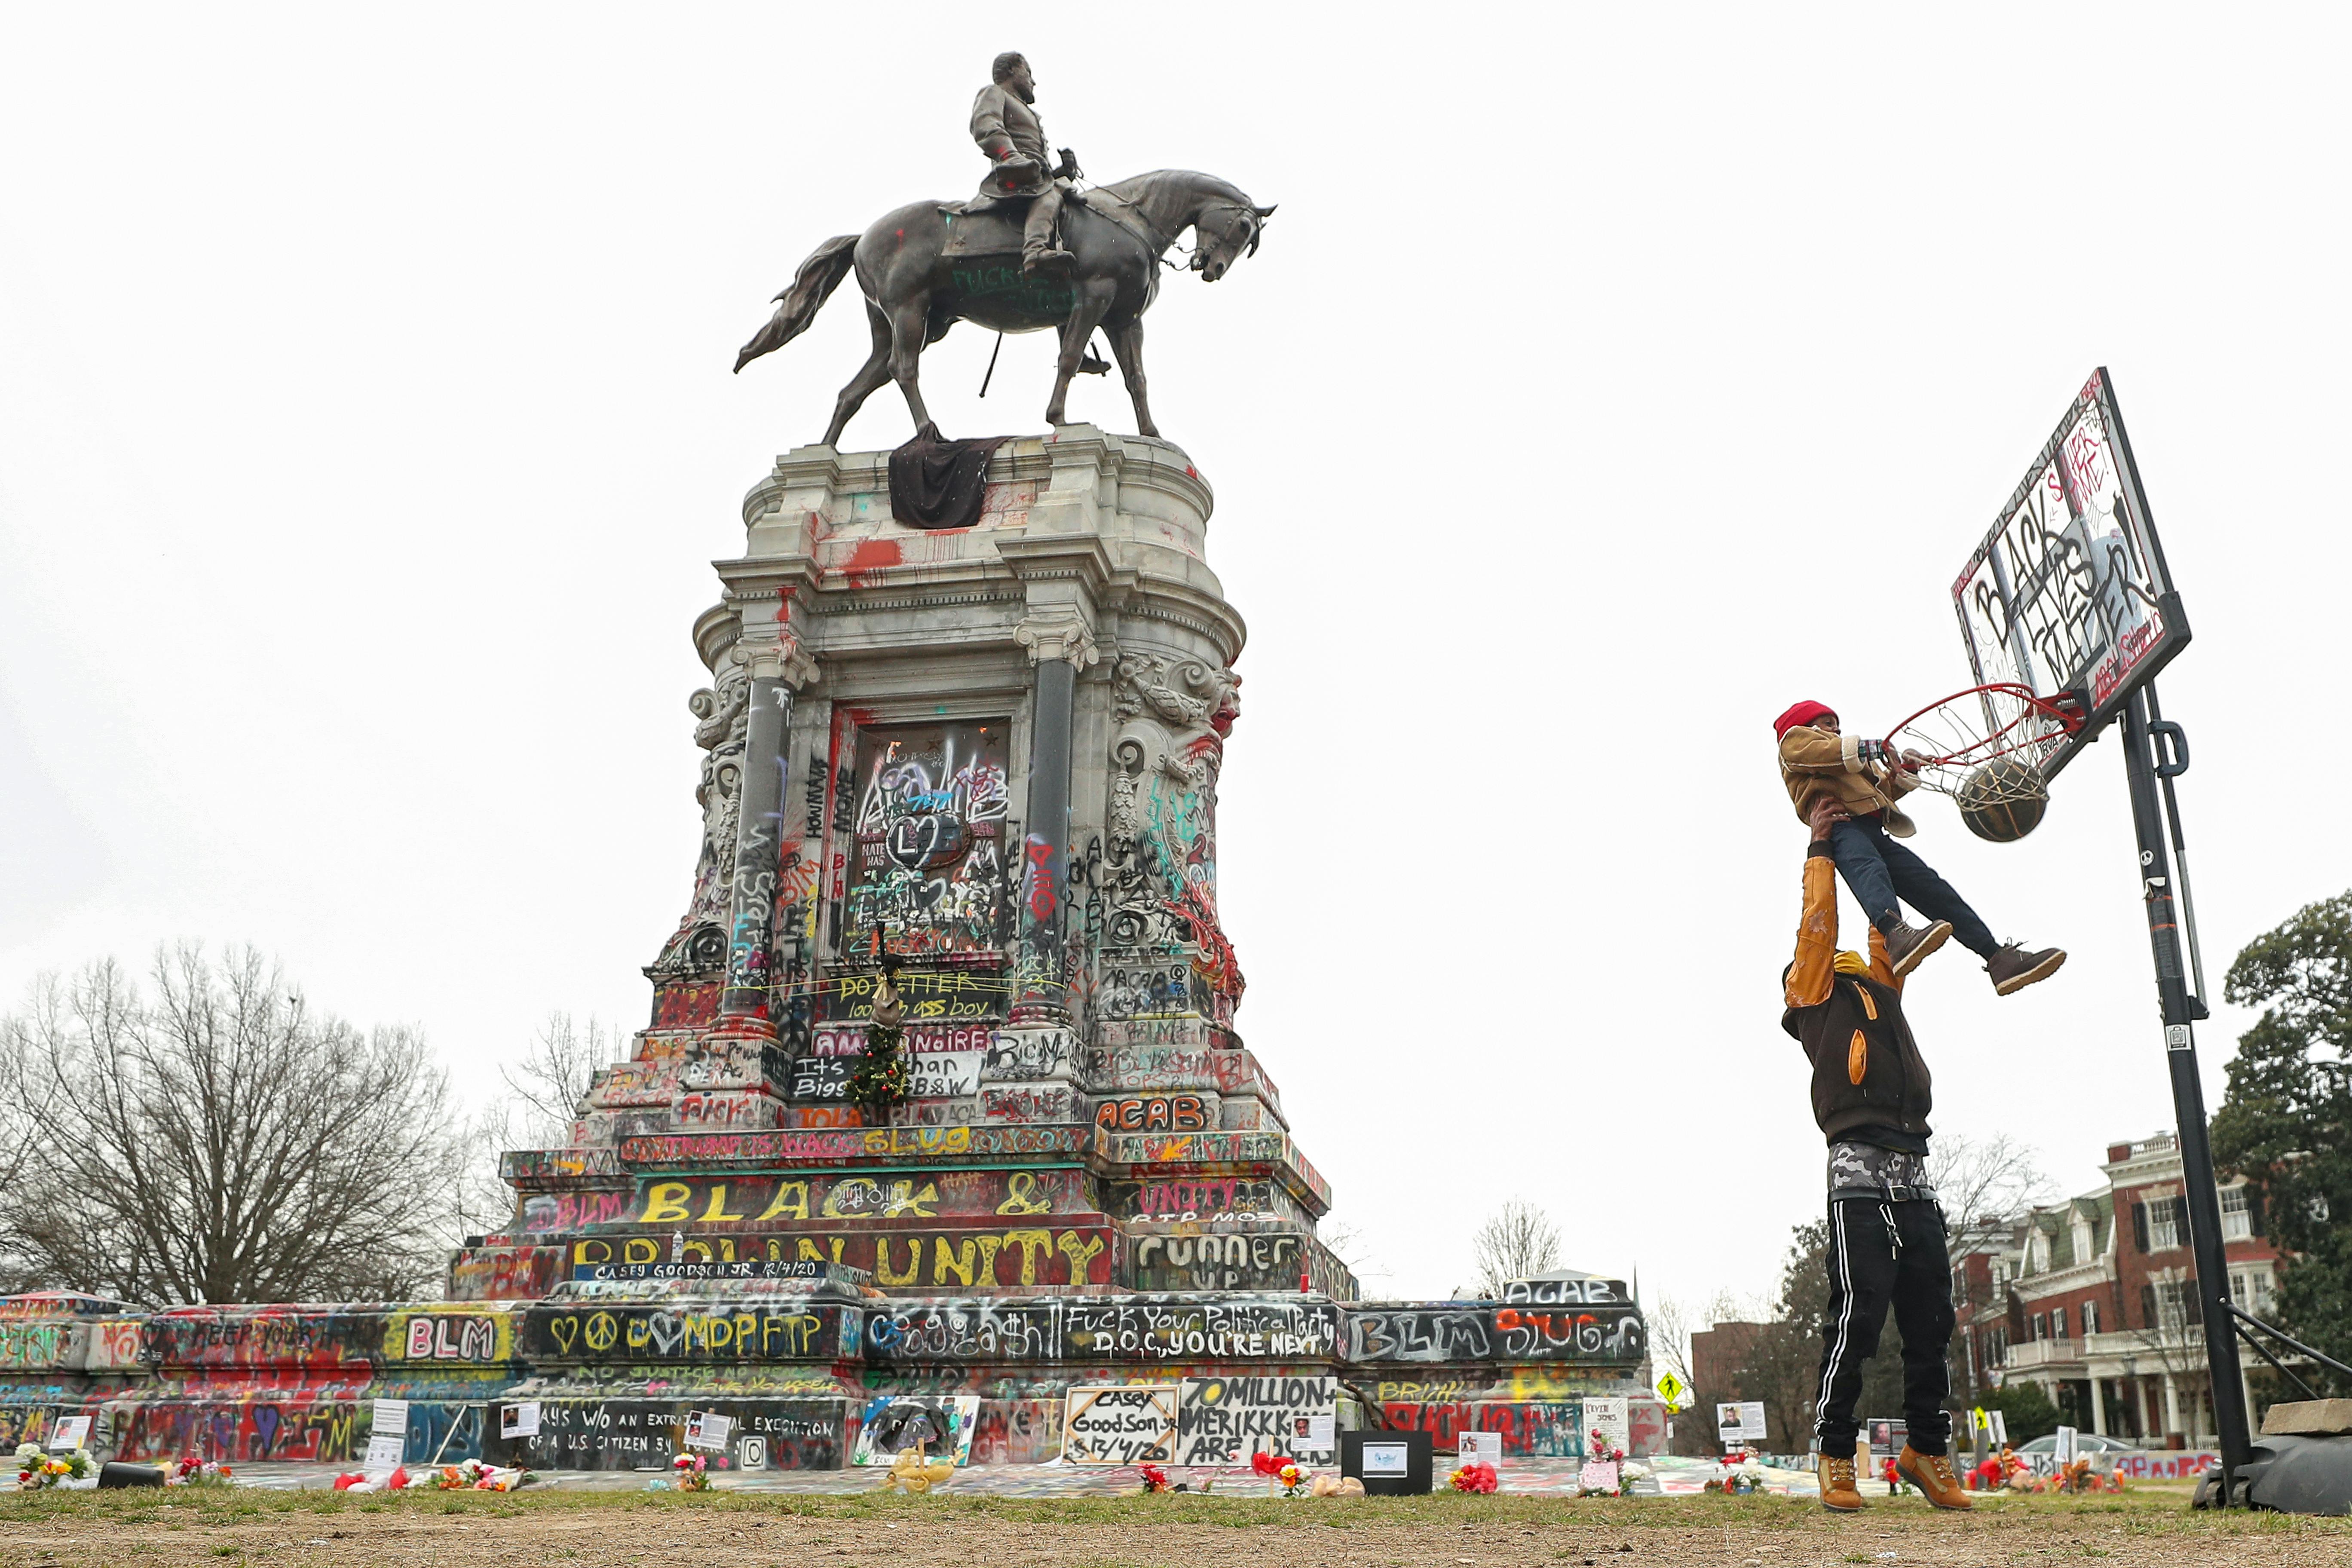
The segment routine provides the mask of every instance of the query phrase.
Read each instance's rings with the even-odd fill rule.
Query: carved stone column
[[[785,742],[794,689],[814,679],[816,667],[788,631],[782,636],[745,637],[730,654],[750,670],[748,724],[743,752],[725,976],[719,1009],[722,1028],[772,1034],[775,1024],[769,1006],[772,928],[779,872],[782,814],[787,793],[789,762]]]
[[[1067,873],[1073,721],[1076,672],[1098,658],[1084,613],[1072,604],[1042,605],[1015,629],[1015,640],[1028,649],[1035,671],[1029,765],[1026,837],[1024,845],[1013,1023],[1066,1022],[1068,1016],[1062,924],[1062,899]]]

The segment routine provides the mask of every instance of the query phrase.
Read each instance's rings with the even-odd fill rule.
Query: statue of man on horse
[[[971,135],[994,164],[974,198],[963,205],[965,215],[977,216],[999,206],[1028,205],[1023,231],[1022,267],[1024,277],[1066,276],[1074,258],[1055,243],[1064,195],[1081,174],[1073,153],[1066,148],[1059,150],[1059,163],[1046,167],[1047,141],[1035,108],[1035,86],[1032,68],[1022,53],[1006,51],[992,61],[991,83],[977,94],[971,117]]]
[[[1275,206],[1257,206],[1238,187],[1213,175],[1164,169],[1080,192],[1076,160],[1066,148],[1049,171],[1043,126],[1034,109],[1034,80],[1025,58],[1010,52],[994,60],[992,83],[974,101],[971,133],[995,166],[970,203],[919,202],[888,212],[862,233],[826,239],[803,264],[767,324],[739,352],[736,371],[805,331],[822,305],[854,269],[866,300],[872,347],[867,363],[841,392],[823,444],[834,446],[866,399],[886,381],[897,381],[918,429],[938,435],[918,387],[920,353],[962,320],[1007,333],[1055,329],[1061,344],[1046,420],[1063,425],[1068,385],[1097,328],[1105,331],[1129,391],[1140,436],[1159,436],[1148,406],[1140,317],[1156,296],[1164,255],[1188,228],[1194,237],[1189,268],[1215,283],[1244,255],[1255,255]]]

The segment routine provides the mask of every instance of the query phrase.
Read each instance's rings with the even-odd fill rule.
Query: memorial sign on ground
[[[1187,1466],[1243,1464],[1255,1452],[1275,1452],[1303,1460],[1329,1462],[1336,1449],[1330,1442],[1318,1448],[1307,1447],[1305,1417],[1333,1415],[1337,1380],[1331,1377],[1234,1376],[1183,1379],[1179,1387],[1178,1464]],[[1313,1429],[1328,1438],[1332,1428],[1321,1426]]]
[[[1067,1396],[1063,1458],[1066,1463],[1080,1465],[1168,1464],[1177,1462],[1179,1386],[1172,1384],[1108,1385],[1073,1388]]]

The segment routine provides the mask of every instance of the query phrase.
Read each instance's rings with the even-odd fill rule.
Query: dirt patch
[[[229,1493],[158,1503],[152,1492],[0,1498],[0,1566],[50,1568],[122,1563],[150,1568],[243,1568],[262,1564],[435,1568],[482,1561],[597,1568],[686,1562],[705,1568],[793,1563],[838,1568],[961,1562],[1056,1568],[1791,1568],[1854,1564],[1954,1568],[2097,1560],[2103,1568],[2194,1563],[2232,1568],[2352,1568],[2352,1521],[2190,1513],[2183,1492],[2095,1500],[2019,1500],[1965,1515],[1937,1514],[1916,1500],[1874,1504],[1859,1518],[1831,1517],[1813,1504],[1778,1499],[1563,1500],[1443,1497],[1351,1501],[1228,1500],[1186,1497],[1055,1500],[618,1494],[415,1495],[352,1499],[324,1492]]]

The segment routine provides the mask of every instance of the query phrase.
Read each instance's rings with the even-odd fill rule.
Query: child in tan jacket
[[[1886,742],[1844,736],[1835,711],[1816,701],[1800,701],[1774,721],[1780,772],[1800,820],[1810,820],[1813,800],[1826,794],[1834,798],[1843,816],[1836,821],[1830,841],[1837,869],[1883,940],[1896,978],[1906,975],[1953,935],[1980,956],[1999,994],[2006,995],[2053,974],[2066,960],[2062,949],[2025,950],[2018,942],[2000,943],[1968,903],[1916,854],[1896,841],[1913,836],[1916,827],[1896,803],[1917,784],[1905,758]],[[1929,922],[1922,928],[1904,921],[1899,904],[1907,903]]]

